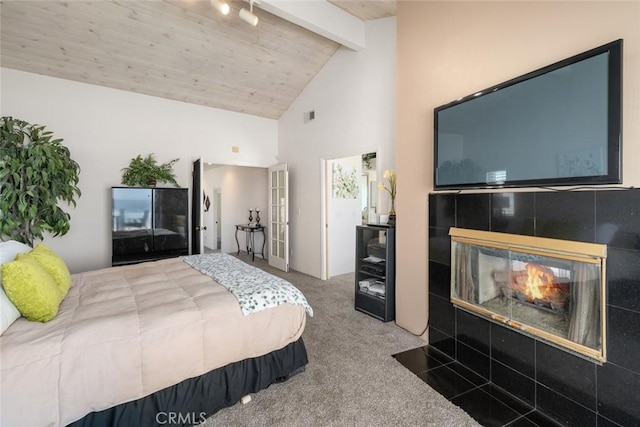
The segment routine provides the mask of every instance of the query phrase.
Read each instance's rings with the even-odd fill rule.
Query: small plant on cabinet
[[[132,159],[128,167],[122,169],[122,184],[129,186],[154,187],[158,183],[164,182],[173,184],[177,187],[179,187],[173,171],[173,166],[179,159],[177,158],[163,164],[159,164],[155,158],[153,153],[152,153],[143,158],[140,154]]]

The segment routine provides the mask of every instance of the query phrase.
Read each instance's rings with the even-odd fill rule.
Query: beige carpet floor
[[[309,363],[305,371],[280,384],[275,384],[251,396],[252,400],[247,404],[239,403],[216,413],[205,422],[203,426],[444,426],[479,426],[477,422],[430,387],[394,359],[392,354],[425,345],[424,341],[391,322],[384,323],[354,309],[354,274],[343,275],[324,281],[293,271],[286,273],[270,268],[264,260],[251,261],[244,253],[239,256],[249,263],[285,278],[301,290],[314,310],[314,317],[308,318],[303,338],[308,352]]]

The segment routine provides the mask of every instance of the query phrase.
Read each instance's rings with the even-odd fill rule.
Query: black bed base
[[[200,424],[208,417],[221,409],[234,405],[244,396],[266,388],[274,383],[281,382],[302,371],[308,362],[306,350],[302,338],[282,348],[260,357],[243,360],[214,370],[197,377],[188,379],[140,399],[118,405],[102,411],[90,413],[83,418],[69,425],[73,427],[156,426],[186,426]]]

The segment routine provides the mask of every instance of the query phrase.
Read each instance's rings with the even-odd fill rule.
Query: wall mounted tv
[[[477,188],[621,184],[622,76],[622,40],[617,40],[434,109],[434,190]]]

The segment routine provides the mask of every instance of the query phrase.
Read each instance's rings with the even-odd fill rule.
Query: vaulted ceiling
[[[208,0],[58,1],[0,0],[0,66],[35,73],[275,119],[279,118],[341,45],[336,42],[256,7],[253,12],[260,18],[259,26],[253,27],[238,19],[238,10],[249,5],[243,1],[230,1],[231,13],[225,17],[215,11]],[[395,0],[364,1],[330,0],[333,5],[362,20],[376,19],[395,15]]]

